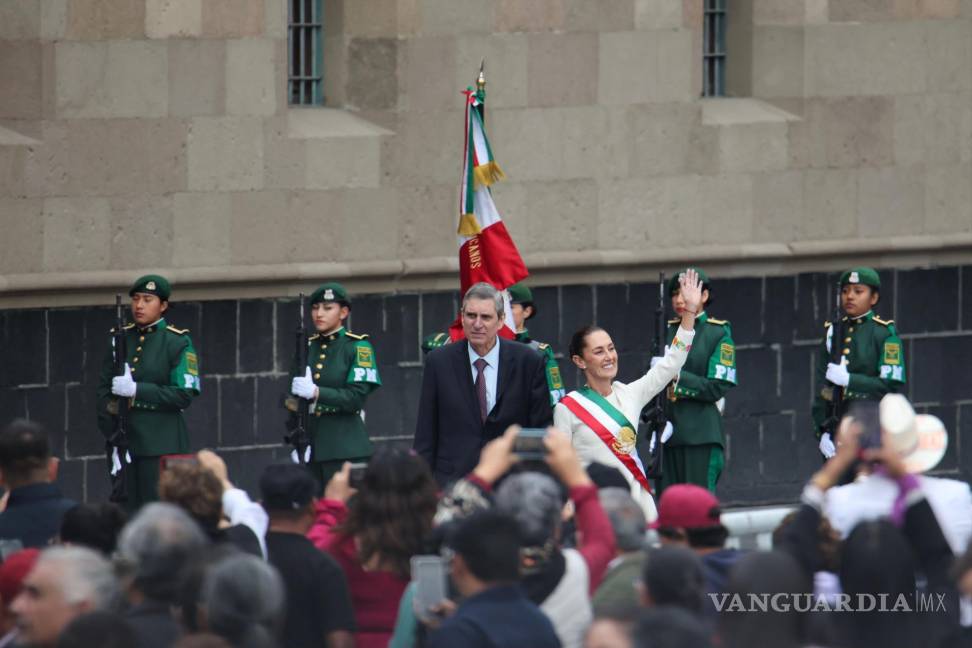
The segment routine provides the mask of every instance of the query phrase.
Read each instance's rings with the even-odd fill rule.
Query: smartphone
[[[438,555],[418,555],[411,558],[411,580],[415,585],[413,597],[413,610],[420,619],[426,619],[432,616],[431,609],[447,598],[447,567],[442,557]]]
[[[173,454],[171,455],[165,455],[160,458],[160,470],[164,471],[175,465],[185,465],[194,466],[199,465],[198,457],[194,454]]]
[[[879,407],[879,401],[853,401],[848,410],[848,415],[863,428],[859,439],[859,445],[862,450],[882,447],[882,443]]]
[[[522,428],[514,441],[513,452],[522,460],[541,460],[545,458],[547,452],[543,442],[546,433],[546,429],[540,428]]]
[[[352,463],[350,467],[349,476],[349,485],[355,489],[359,489],[363,483],[366,470],[368,465],[367,462],[359,462],[357,463]]]

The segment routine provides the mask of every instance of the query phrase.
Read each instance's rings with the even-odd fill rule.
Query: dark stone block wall
[[[823,322],[830,315],[836,275],[818,274],[712,280],[714,303],[708,312],[733,324],[740,384],[728,394],[725,419],[728,442],[726,471],[719,486],[721,498],[730,505],[794,502],[805,479],[820,465],[808,413],[813,391],[812,379]],[[294,346],[296,302],[288,298],[174,303],[167,320],[190,331],[201,358],[202,394],[186,413],[194,448],[214,447],[226,458],[232,479],[252,493],[262,466],[288,454],[281,444],[284,416],[280,408]],[[113,323],[113,308],[72,308],[0,311],[0,423],[22,415],[45,424],[61,463],[60,479],[66,492],[79,499],[100,500],[108,495],[102,440],[95,426],[94,389]],[[972,468],[972,266],[882,272],[884,287],[877,313],[895,319],[905,343],[909,395],[919,410],[934,413],[944,421],[950,433],[950,447],[936,474],[970,479]],[[410,445],[422,375],[421,339],[445,328],[458,310],[457,292],[418,294],[364,295],[354,299],[351,330],[369,334],[376,348],[383,385],[367,402],[367,427],[376,443]],[[620,353],[620,380],[630,381],[646,368],[650,353],[657,284],[629,284],[548,287],[533,290],[539,313],[529,324],[535,338],[555,346],[568,389],[577,386],[578,375],[564,355],[572,331],[594,320],[611,332]]]

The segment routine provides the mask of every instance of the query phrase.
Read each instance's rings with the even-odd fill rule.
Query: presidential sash
[[[653,492],[647,479],[644,468],[635,448],[637,436],[635,428],[622,413],[603,397],[591,388],[585,386],[565,396],[561,402],[602,440],[615,457],[623,464],[637,481],[649,493]]]

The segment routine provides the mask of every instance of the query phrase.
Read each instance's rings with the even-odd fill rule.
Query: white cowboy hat
[[[916,414],[912,406],[904,396],[899,394],[888,394],[881,400],[879,408],[881,425],[887,445],[897,451],[902,458],[909,473],[924,473],[934,468],[943,458],[948,446],[948,434],[942,421],[933,415],[925,414]]]

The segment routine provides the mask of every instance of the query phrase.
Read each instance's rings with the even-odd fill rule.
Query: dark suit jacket
[[[484,424],[481,419],[470,366],[467,341],[452,343],[431,351],[426,358],[414,445],[414,449],[428,462],[438,482],[443,485],[469,473],[477,464],[481,448],[489,441],[501,435],[512,423],[526,427],[546,427],[552,423],[552,412],[545,374],[544,357],[527,345],[500,339],[496,402]]]

